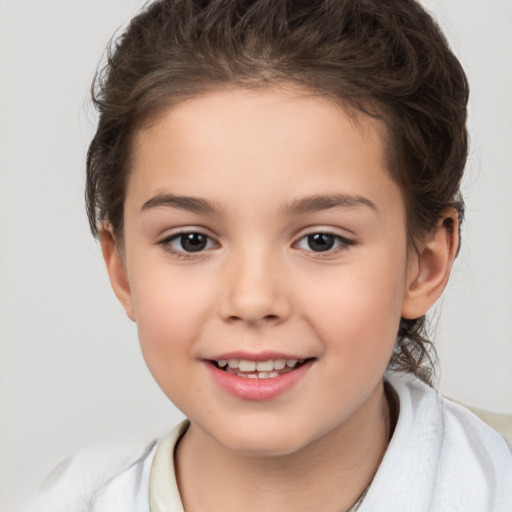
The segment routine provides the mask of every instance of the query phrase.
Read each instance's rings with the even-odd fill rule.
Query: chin
[[[230,446],[225,446],[234,452],[249,457],[271,457],[288,456],[298,452],[305,446],[299,443],[292,443],[288,440],[283,440],[283,442],[279,442],[279,440],[261,440],[260,444],[257,440],[251,439],[246,442],[237,442],[236,444],[230,443]]]
[[[276,426],[274,429],[268,426],[265,429],[258,425],[251,428],[232,428],[224,432],[222,436],[217,437],[217,441],[227,449],[238,454],[250,457],[269,457],[286,456],[300,451],[314,441],[314,436],[308,436],[306,432],[297,431],[291,428],[289,424],[285,428]]]

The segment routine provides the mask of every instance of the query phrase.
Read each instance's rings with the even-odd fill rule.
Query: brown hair
[[[97,131],[90,145],[87,160],[86,204],[92,233],[96,236],[103,221],[110,223],[117,241],[122,244],[124,199],[133,140],[138,128],[169,105],[211,89],[229,85],[244,87],[268,87],[288,82],[329,96],[349,107],[382,120],[386,128],[390,172],[401,188],[406,205],[408,238],[411,243],[436,226],[448,207],[456,208],[461,223],[463,216],[463,205],[459,189],[467,155],[466,111],[468,96],[468,86],[464,71],[432,17],[414,0],[215,0],[159,0],[145,8],[110,47],[106,66],[97,74],[93,87],[93,100],[100,114]],[[390,368],[412,372],[429,383],[435,353],[425,335],[425,321],[424,317],[414,320],[402,319]]]

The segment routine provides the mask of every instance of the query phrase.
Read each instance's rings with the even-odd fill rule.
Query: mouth
[[[271,359],[263,361],[256,361],[245,359],[228,359],[210,360],[209,362],[218,369],[235,376],[250,379],[272,379],[292,372],[298,369],[314,359],[315,358],[308,358],[304,359]]]
[[[252,355],[240,353],[220,354],[216,357],[203,360],[212,378],[222,389],[238,399],[249,401],[259,401],[275,399],[296,388],[299,382],[306,378],[317,358],[313,357],[301,358],[294,355],[262,353]]]

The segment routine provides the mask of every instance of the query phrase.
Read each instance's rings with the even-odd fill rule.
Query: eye
[[[159,244],[163,245],[167,251],[171,252],[171,253],[184,255],[192,253],[197,253],[211,248],[216,245],[212,239],[203,233],[190,231],[192,232],[182,232],[171,235],[163,239]]]
[[[307,235],[301,238],[297,243],[297,247],[304,250],[321,253],[343,248],[354,243],[353,241],[336,234],[323,232],[318,232]]]

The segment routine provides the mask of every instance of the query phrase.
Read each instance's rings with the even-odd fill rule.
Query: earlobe
[[[447,284],[454,259],[457,253],[459,244],[459,229],[457,212],[453,209],[448,209],[436,226],[409,256],[408,271],[405,294],[402,309],[402,317],[408,319],[420,318],[430,309],[441,295]]]
[[[110,226],[106,225],[100,230],[99,237],[103,255],[113,290],[119,300],[124,308],[128,317],[133,321],[135,320],[130,286],[125,264],[116,244],[115,239]]]

